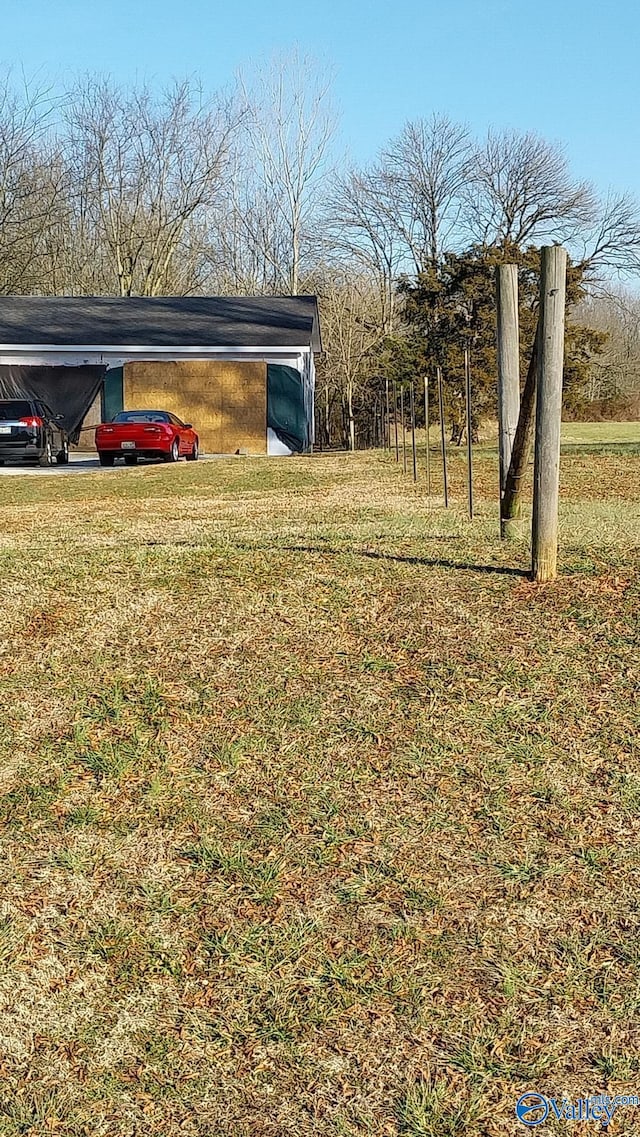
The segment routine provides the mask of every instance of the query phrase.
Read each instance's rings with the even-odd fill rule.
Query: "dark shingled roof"
[[[257,296],[245,297],[171,297],[149,298],[0,296],[0,350],[2,345],[93,346],[132,346],[166,348],[217,347],[263,347],[280,348],[309,346],[316,351],[321,350],[317,300],[312,296],[284,297]]]

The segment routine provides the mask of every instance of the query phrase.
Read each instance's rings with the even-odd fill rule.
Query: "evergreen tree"
[[[521,372],[525,376],[533,342],[537,320],[540,261],[540,249],[532,246],[523,251],[507,243],[499,247],[473,246],[462,254],[447,253],[438,262],[433,262],[413,280],[402,279],[398,288],[403,301],[405,335],[385,342],[384,351],[388,373],[400,381],[428,375],[434,398],[436,367],[441,366],[444,380],[445,412],[452,440],[461,443],[465,428],[464,349],[468,346],[471,362],[472,390],[472,429],[476,437],[480,419],[497,415],[497,361],[496,338],[495,269],[501,263],[518,263]],[[591,360],[603,350],[607,335],[571,322],[570,311],[583,298],[582,269],[570,263],[567,284],[567,312],[564,380],[565,404],[574,410],[585,400]]]

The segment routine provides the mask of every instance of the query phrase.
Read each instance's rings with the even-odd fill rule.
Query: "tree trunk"
[[[536,393],[536,380],[539,348],[537,328],[526,380],[521,399],[519,417],[514,439],[511,460],[501,501],[501,536],[510,539],[517,539],[521,537],[521,521],[522,505],[521,501],[522,483],[528,462],[533,434]]]
[[[292,239],[291,256],[290,287],[290,294],[295,297],[298,293],[299,267],[300,261],[300,228],[299,207],[297,202],[293,202],[293,209]]]

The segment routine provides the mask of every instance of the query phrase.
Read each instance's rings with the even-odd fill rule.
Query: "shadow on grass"
[[[256,552],[291,552],[335,556],[348,555],[382,561],[436,568],[446,568],[461,571],[526,578],[530,576],[529,570],[510,566],[478,564],[438,557],[422,557],[379,552],[348,547],[338,548],[327,546],[296,545],[286,544],[233,542],[233,548],[249,553]],[[172,540],[148,539],[139,543],[145,547],[186,547],[206,550],[211,545],[187,540]],[[229,552],[229,546],[225,545],[225,551]]]
[[[589,442],[566,443],[561,443],[561,455],[606,456],[613,456],[636,457],[640,456],[640,441],[618,441],[609,443],[600,441]]]
[[[301,546],[287,546],[291,551],[329,553],[336,555],[346,552],[371,559],[438,568],[450,568],[455,570],[524,577],[528,576],[527,570],[507,566],[476,564],[455,561],[447,558],[433,558],[382,553],[368,550],[347,550],[325,549]]]
[[[281,551],[338,556],[346,554],[376,560],[438,568],[449,568],[455,570],[488,574],[505,575],[526,578],[530,575],[528,570],[508,566],[479,564],[453,560],[449,558],[411,556],[348,548],[338,549],[326,546],[296,545],[284,544],[278,547]],[[250,551],[259,549],[265,551],[273,549],[272,545],[240,545],[236,546]]]

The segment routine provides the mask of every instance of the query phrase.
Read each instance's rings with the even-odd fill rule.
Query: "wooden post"
[[[416,444],[415,421],[415,401],[414,384],[412,380],[410,387],[410,415],[411,427],[412,449],[413,477],[414,483],[417,482],[417,453]]]
[[[560,430],[561,426],[567,253],[560,245],[542,248],[540,299],[540,325],[535,444],[532,544],[532,574],[535,581],[542,582],[555,579],[557,572],[559,477],[560,457]]]
[[[518,421],[505,488],[501,502],[501,535],[509,539],[519,539],[522,535],[521,515],[522,511],[522,484],[529,460],[534,421],[538,362],[538,328],[535,334],[531,357],[522,396]]]
[[[391,450],[391,435],[390,412],[389,387],[389,380],[387,376],[385,379],[385,412],[386,416],[385,439],[385,450]]]
[[[467,445],[468,487],[468,506],[470,519],[473,519],[474,511],[473,478],[472,451],[472,424],[471,401],[471,379],[470,356],[468,345],[464,350],[465,387],[466,395],[466,423]]]
[[[381,394],[380,397],[377,401],[378,435],[378,446],[382,447],[383,451],[386,450],[384,436],[384,401]]]
[[[395,451],[395,459],[397,463],[399,460],[399,448],[398,433],[397,410],[397,388],[396,381],[393,379],[393,396],[394,418]]]
[[[498,266],[496,275],[497,332],[498,421],[499,431],[500,496],[504,494],[518,420],[520,407],[519,326],[518,307],[518,265],[506,264]],[[507,536],[501,514],[501,537]]]
[[[445,430],[443,388],[442,371],[441,367],[437,367],[437,374],[440,426],[442,463],[443,471],[443,477],[444,497],[445,507],[448,507],[448,490],[447,467]]]
[[[429,413],[429,399],[428,376],[424,376],[424,396],[425,418],[426,440],[426,446],[425,450],[426,462],[427,493],[430,497],[431,491],[430,458],[429,435],[430,418]]]
[[[400,403],[401,423],[402,441],[403,463],[403,472],[407,474],[406,431],[405,412],[404,399],[404,386],[401,382],[400,389]]]

